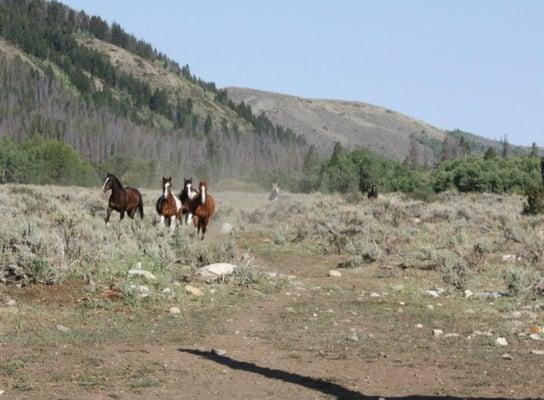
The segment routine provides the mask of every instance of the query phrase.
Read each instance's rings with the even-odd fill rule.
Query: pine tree
[[[530,157],[535,158],[539,156],[539,149],[536,142],[533,142],[530,153]]]
[[[310,145],[304,159],[303,166],[303,172],[308,175],[309,174],[313,173],[315,169],[318,164],[318,157],[316,149],[314,145]]]

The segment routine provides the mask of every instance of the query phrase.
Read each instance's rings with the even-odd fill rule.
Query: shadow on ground
[[[245,371],[260,375],[270,379],[274,379],[293,384],[299,385],[334,397],[339,400],[378,400],[382,396],[368,396],[352,390],[332,382],[317,378],[302,375],[281,370],[264,367],[248,362],[236,360],[226,356],[222,356],[209,351],[204,351],[193,349],[188,349],[180,348],[178,351],[195,355],[223,365],[235,370]],[[402,397],[387,397],[388,400],[471,400],[509,400],[506,398],[476,397],[431,396],[419,395],[410,395]]]

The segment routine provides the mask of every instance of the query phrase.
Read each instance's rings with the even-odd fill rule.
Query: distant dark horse
[[[201,181],[199,184],[199,193],[190,203],[189,211],[194,215],[194,224],[198,229],[199,234],[202,229],[202,235],[201,239],[203,240],[206,232],[209,221],[215,210],[215,202],[213,197],[208,194],[208,185],[206,181]]]
[[[181,217],[182,204],[178,197],[173,194],[171,186],[172,184],[172,177],[167,178],[163,177],[162,180],[162,187],[163,193],[156,202],[156,210],[160,217],[161,225],[165,226],[165,220],[169,220],[171,232],[175,231],[176,225],[176,220]]]
[[[367,194],[368,199],[376,199],[378,198],[378,194],[377,187],[376,185],[372,185],[370,189]]]
[[[130,187],[124,187],[118,179],[112,174],[108,173],[104,181],[103,188],[104,194],[111,189],[111,194],[108,201],[107,214],[105,220],[106,225],[108,224],[112,210],[119,211],[121,221],[124,217],[125,212],[127,212],[129,217],[133,218],[138,209],[142,220],[144,215],[143,206],[143,202],[141,194],[137,189]]]
[[[182,204],[182,213],[185,217],[185,224],[190,224],[192,219],[192,214],[190,210],[190,204],[193,199],[198,195],[198,192],[192,187],[193,183],[192,182],[192,178],[184,178],[184,182],[183,189],[178,196]]]

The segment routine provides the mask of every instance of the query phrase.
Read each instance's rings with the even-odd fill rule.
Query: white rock
[[[208,282],[212,282],[226,276],[231,275],[234,271],[236,267],[235,265],[228,263],[214,263],[201,268],[196,271],[196,274],[204,280]]]
[[[56,329],[60,332],[67,334],[71,332],[70,328],[64,326],[59,324],[60,325],[56,325]]]
[[[501,358],[507,360],[513,360],[513,356],[511,354],[507,353],[501,355]]]
[[[400,301],[399,304],[403,306],[406,304],[404,301]]]
[[[232,225],[229,223],[224,223],[221,227],[221,233],[224,234],[229,234],[231,233],[233,229],[233,225]]]
[[[399,284],[397,285],[396,285],[392,287],[393,291],[398,292],[402,291],[404,289],[404,285],[400,284]]]
[[[379,293],[373,292],[371,294],[370,292],[370,297],[374,298],[378,298],[382,296]]]
[[[359,341],[359,337],[354,333],[349,335],[346,338],[348,341],[357,342]]]
[[[473,331],[468,337],[467,335],[467,339],[471,339],[477,336],[488,336],[486,337],[492,336],[492,333],[489,331],[483,331],[475,330],[477,331]]]
[[[544,356],[544,350],[532,350],[531,353],[536,355],[540,355]]]
[[[495,344],[498,346],[507,346],[508,344],[506,338],[502,337],[497,337],[496,341],[495,339]]]
[[[432,289],[428,289],[425,291],[426,295],[427,295],[434,298],[438,298],[439,296],[445,292],[445,290],[441,288],[430,288]]]
[[[529,337],[534,340],[541,340],[541,336],[539,334],[535,333],[531,334],[530,333]]]
[[[219,356],[223,356],[227,354],[227,351],[223,349],[213,349],[211,350],[212,354],[214,354]]]
[[[155,280],[156,278],[151,272],[138,268],[134,268],[136,269],[131,269],[128,271],[128,275],[131,276],[140,276],[147,280]]]
[[[203,292],[199,289],[190,285],[186,285],[185,287],[185,291],[190,294],[196,296],[203,296]]]
[[[433,329],[433,336],[436,338],[438,338],[442,336],[443,334],[443,330],[439,329]]]
[[[427,309],[432,310],[434,310],[434,306],[432,305],[427,305]]]
[[[474,294],[470,289],[466,289],[464,292],[465,299],[466,298],[470,298]]]
[[[170,314],[178,314],[182,311],[177,307],[171,307],[169,310]]]
[[[164,288],[162,291],[163,294],[169,294],[173,291],[169,288]]]
[[[0,389],[0,395],[1,395],[5,393],[5,391]]]
[[[16,301],[12,299],[10,299],[6,302],[6,306],[10,306],[11,307],[16,306]]]
[[[423,327],[423,325],[421,324],[417,324],[416,323],[415,328],[420,329],[424,328]]]
[[[331,277],[341,277],[342,275],[340,271],[335,270],[331,270],[328,272],[328,276]]]
[[[507,262],[511,262],[520,261],[521,259],[522,258],[512,254],[507,254],[502,256],[502,261]]]
[[[449,333],[444,335],[444,338],[455,338],[460,337],[460,334],[456,333]]]

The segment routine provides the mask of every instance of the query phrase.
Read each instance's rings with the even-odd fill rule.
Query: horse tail
[[[140,216],[143,221],[144,215],[143,199],[140,193],[139,198],[138,204],[138,208],[140,215]]]

